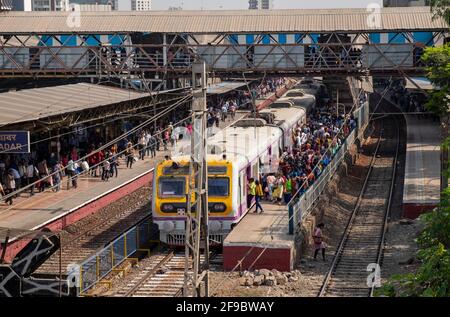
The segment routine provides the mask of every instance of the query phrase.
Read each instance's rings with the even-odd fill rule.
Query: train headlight
[[[176,211],[174,205],[170,204],[162,204],[161,207],[161,211],[166,212],[174,212]]]
[[[216,232],[221,230],[222,226],[222,223],[219,221],[211,221],[209,224],[209,228],[212,232]]]
[[[172,221],[166,221],[165,223],[164,221],[163,230],[166,232],[170,232],[174,230],[175,228],[175,223]]]
[[[217,203],[212,206],[212,211],[215,212],[225,212],[226,210],[226,205],[222,203]]]

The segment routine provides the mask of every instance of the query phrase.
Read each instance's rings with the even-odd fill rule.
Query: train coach
[[[293,129],[306,121],[306,108],[296,106],[291,102],[280,102],[267,109],[260,112],[256,118],[251,115],[237,121],[232,125],[209,138],[207,142],[208,152],[207,158],[208,172],[209,237],[211,245],[220,245],[231,230],[247,214],[247,183],[250,178],[258,178],[261,173],[269,173],[278,171],[278,162],[284,148],[293,144]],[[186,196],[188,192],[189,158],[188,152],[183,155],[175,156],[170,160],[162,162],[155,167],[155,176],[153,182],[152,214],[154,223],[159,226],[161,242],[173,246],[180,246],[185,244]]]

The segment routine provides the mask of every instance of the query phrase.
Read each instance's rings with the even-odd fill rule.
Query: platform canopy
[[[121,102],[134,100],[147,97],[149,94],[118,88],[108,86],[83,83],[63,85],[58,86],[12,91],[0,94],[0,125],[4,125],[42,119],[53,116],[75,112],[105,106],[112,105]]]
[[[257,10],[237,10],[227,11],[223,10],[209,11],[142,11],[82,12],[79,21],[72,17],[73,12],[52,11],[48,12],[5,12],[0,14],[0,34],[65,34],[69,33],[100,34],[147,32],[183,34],[222,34],[227,33],[240,34],[273,32],[278,33],[290,33],[313,32],[321,33],[332,32],[368,32],[421,31],[446,31],[448,27],[442,18],[434,19],[429,7],[403,7],[401,8],[382,8],[379,14],[381,24],[375,25],[369,22],[369,17],[377,14],[362,8],[334,9]]]

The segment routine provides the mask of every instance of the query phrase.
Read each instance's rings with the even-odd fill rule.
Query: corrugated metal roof
[[[4,93],[0,94],[0,125],[22,122],[41,119],[56,115],[69,113],[108,105],[130,100],[147,97],[148,94],[112,87],[83,83],[73,84],[50,87],[30,89]]]
[[[70,33],[84,33],[97,34],[119,32],[145,32],[209,34],[231,33],[292,32],[320,32],[339,31],[348,32],[364,31],[371,32],[376,31],[411,30],[447,30],[448,27],[443,19],[433,19],[429,7],[404,7],[400,8],[381,8],[381,28],[377,29],[368,26],[368,18],[371,13],[364,9],[359,8],[345,9],[267,10],[203,11],[141,11],[125,12],[121,11],[103,12],[82,12],[79,27],[72,27],[70,12],[8,12],[0,14],[0,34],[49,33],[53,34]]]

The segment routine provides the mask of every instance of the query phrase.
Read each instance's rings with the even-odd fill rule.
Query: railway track
[[[172,297],[179,293],[183,286],[184,280],[184,270],[185,262],[183,254],[175,254],[172,250],[152,257],[142,261],[140,264],[140,268],[138,273],[128,280],[114,293],[113,297]]]
[[[334,259],[321,287],[318,296],[343,297],[349,296],[354,297],[365,297],[372,296],[375,284],[369,277],[375,277],[374,269],[381,267],[385,234],[395,181],[396,168],[399,149],[399,126],[393,118],[389,118],[383,125],[365,181],[358,199],[335,255]]]
[[[59,276],[61,268],[63,277],[65,275],[67,266],[74,263],[78,263],[84,260],[109,243],[122,233],[149,216],[148,212],[149,208],[147,204],[142,204],[143,199],[148,197],[148,188],[141,188],[138,193],[131,194],[110,206],[106,207],[103,211],[98,214],[90,216],[75,226],[71,226],[62,233],[62,247],[61,254],[57,252],[41,265],[34,274],[36,276]],[[119,212],[114,212],[109,209],[119,209]],[[72,235],[71,230],[77,231]]]
[[[173,251],[167,251],[143,260],[139,263],[139,270],[134,274],[124,279],[121,285],[114,286],[115,289],[111,296],[116,297],[173,297],[182,296],[184,281],[185,255],[183,252],[177,253]],[[223,262],[223,258],[221,253],[212,253],[211,258],[210,267],[211,271],[221,270]]]

